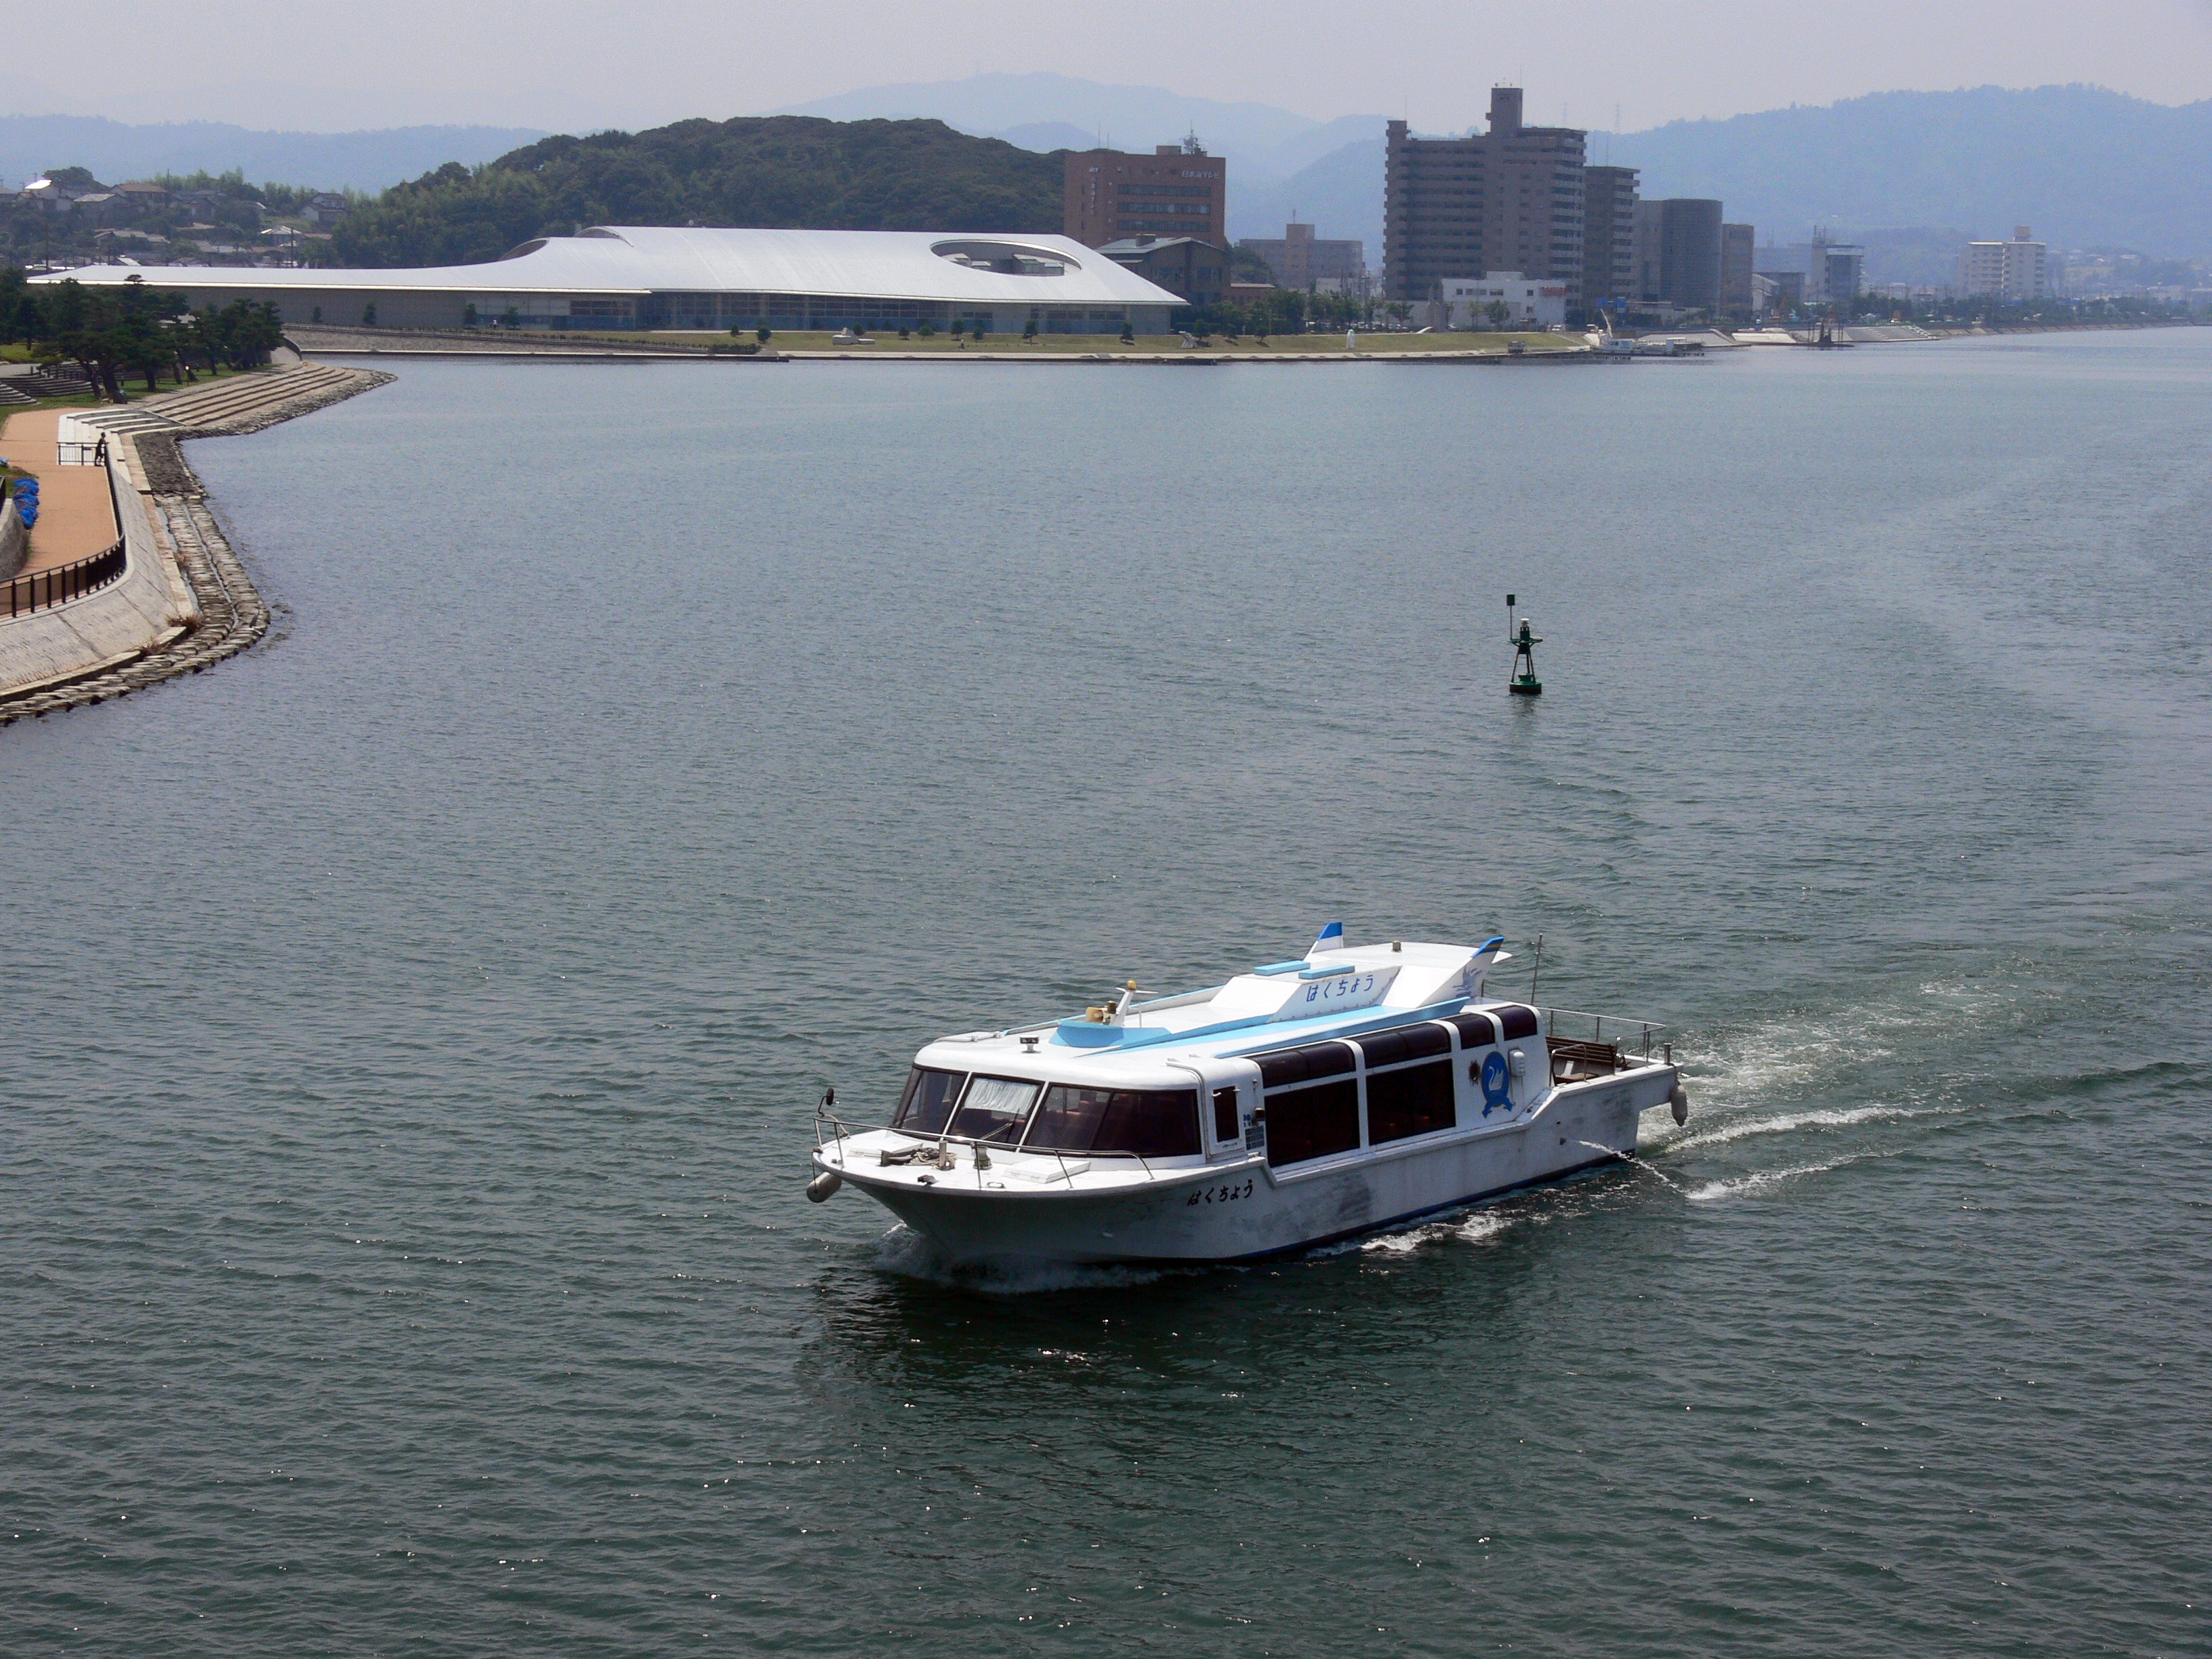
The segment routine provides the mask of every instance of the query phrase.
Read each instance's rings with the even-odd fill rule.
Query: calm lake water
[[[205,676],[0,733],[0,1622],[9,1655],[854,1653],[2177,1654],[2212,1650],[2212,1139],[2207,1124],[2212,929],[2212,331],[2166,331],[1570,369],[422,364],[343,407],[189,453],[281,617],[270,642]],[[953,1281],[860,1196],[803,1201],[811,1104],[825,1084],[866,1115],[933,1034],[1077,1006],[1126,978],[1178,988],[1285,956],[1340,916],[1354,937],[1544,938],[1543,1000],[1664,1018],[1689,1066],[1690,1124],[1647,1121],[1644,1166],[1255,1270]],[[1540,703],[1506,697],[1505,591],[1545,635]]]

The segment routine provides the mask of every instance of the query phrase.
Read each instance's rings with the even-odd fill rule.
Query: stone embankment
[[[177,447],[179,438],[248,433],[387,382],[391,375],[312,365],[227,380],[126,407],[73,413],[70,419],[106,445],[106,465],[127,560],[123,577],[82,597],[16,618],[0,617],[0,723],[91,703],[207,666],[247,647],[267,632],[270,613],[207,507],[204,491]]]
[[[393,329],[287,325],[287,336],[302,354],[325,356],[456,356],[489,358],[556,356],[586,359],[673,359],[689,361],[709,356],[711,347],[724,341],[629,343],[598,337],[580,337],[490,330]],[[758,354],[774,359],[775,352]]]

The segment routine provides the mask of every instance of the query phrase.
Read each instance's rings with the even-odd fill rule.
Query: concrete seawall
[[[200,608],[155,532],[136,448],[127,437],[110,441],[107,469],[125,551],[125,570],[121,579],[84,596],[24,617],[0,620],[0,698],[12,698],[129,662],[169,641],[201,619]]]
[[[46,610],[9,618],[0,606],[0,725],[106,699],[209,665],[251,646],[267,632],[270,613],[206,505],[204,490],[177,447],[179,438],[250,432],[381,385],[392,377],[374,372],[305,366],[215,383],[118,410],[72,412],[94,438],[105,438],[106,473],[126,558],[124,574],[108,586]]]
[[[29,544],[28,530],[22,521],[15,502],[11,496],[0,508],[0,580],[9,578],[21,569],[27,558]]]

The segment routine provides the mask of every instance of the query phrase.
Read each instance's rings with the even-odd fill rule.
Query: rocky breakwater
[[[0,724],[96,702],[210,665],[253,644],[268,630],[270,611],[209,509],[204,494],[178,447],[180,438],[247,433],[390,381],[390,374],[311,365],[221,381],[125,408],[70,415],[62,448],[98,444],[108,476],[121,538],[103,562],[82,562],[76,573],[19,578],[10,590],[43,579],[45,588],[9,593],[17,612],[0,602]]]

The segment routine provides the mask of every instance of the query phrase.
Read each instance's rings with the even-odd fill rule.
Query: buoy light
[[[1515,647],[1516,653],[1512,675],[1509,682],[1510,695],[1534,696],[1542,695],[1542,684],[1534,672],[1533,660],[1533,645],[1542,642],[1542,636],[1534,635],[1530,623],[1522,619],[1516,629],[1514,614],[1517,596],[1510,592],[1506,597],[1509,614],[1508,643]]]

